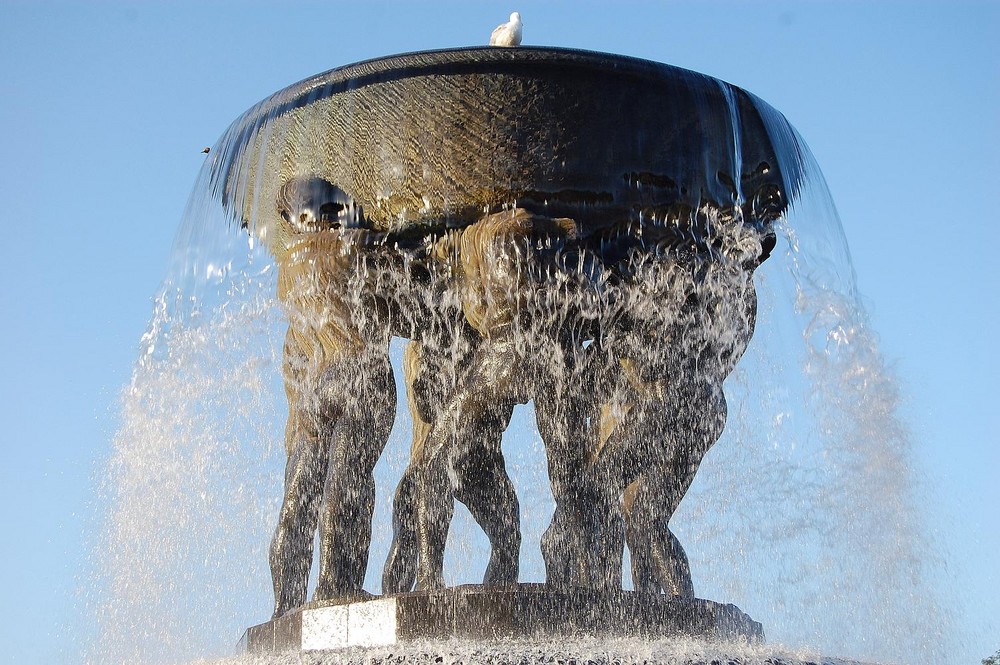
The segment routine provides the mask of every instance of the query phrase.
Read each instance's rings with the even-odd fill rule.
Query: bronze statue
[[[434,340],[430,354],[416,341],[406,348],[405,376],[414,429],[411,463],[400,483],[394,508],[394,542],[384,573],[384,590],[389,592],[442,587],[443,557],[454,497],[467,504],[494,547],[484,584],[516,583],[519,544],[518,504],[498,446],[515,404],[535,399],[557,510],[542,542],[549,584],[616,589],[621,572],[621,546],[628,540],[637,588],[688,596],[693,593],[683,550],[667,523],[689,486],[702,456],[720,435],[726,416],[721,384],[750,339],[755,309],[751,273],[764,249],[749,242],[752,257],[728,266],[723,251],[713,258],[689,256],[664,246],[662,256],[636,255],[622,246],[644,244],[649,238],[621,236],[601,253],[577,241],[575,223],[516,210],[495,214],[438,240],[419,256],[429,276],[435,261],[447,264],[446,280],[410,281],[410,288],[456,291],[462,317],[437,314],[435,327],[406,318],[412,335]],[[355,217],[353,226],[328,229],[315,240],[293,243],[294,255],[310,267],[292,278],[301,295],[283,289],[281,298],[306,310],[300,324],[291,323],[286,351],[290,406],[288,493],[274,547],[275,561],[295,560],[300,567],[288,574],[276,563],[275,584],[292,575],[301,581],[309,554],[287,555],[296,518],[308,529],[313,508],[287,498],[315,493],[316,465],[327,459],[327,489],[339,474],[370,474],[392,422],[385,347],[399,303],[361,282],[361,292],[371,291],[367,318],[351,311],[350,284],[332,278],[350,267],[353,278],[398,269],[385,254],[386,240]],[[369,524],[351,558],[353,568],[327,563],[339,540],[332,523],[321,523],[321,579],[316,599],[359,595],[370,531],[370,498],[360,521]],[[349,343],[358,362],[352,369],[364,382],[339,397],[343,404],[366,397],[346,419],[324,403],[301,404],[297,385],[309,385],[315,395],[335,395],[319,380]],[[363,459],[331,456],[324,438],[339,439],[305,423],[352,423],[377,436],[352,449],[374,452]],[[634,313],[630,296],[636,285],[661,289],[654,311]],[[335,515],[345,497],[349,505],[358,498],[326,489],[324,515]],[[282,191],[316,187],[315,180],[290,182]],[[302,249],[327,242],[325,260]],[[283,280],[297,264],[280,262]],[[581,337],[598,338],[589,348],[580,344]],[[300,214],[299,226],[317,223]],[[320,442],[304,447],[294,437]],[[410,290],[396,283],[397,294]],[[441,339],[451,340],[444,354]],[[325,276],[319,285],[314,270]]]
[[[397,495],[394,510],[394,541],[383,582],[386,590],[409,589],[411,574],[401,574],[404,551],[414,551],[411,533],[415,531],[419,565],[415,587],[423,590],[441,587],[444,550],[455,497],[464,502],[491,539],[492,553],[483,583],[492,584],[516,583],[520,542],[518,502],[504,467],[499,441],[509,423],[514,405],[527,402],[534,395],[531,386],[536,371],[535,353],[516,347],[526,338],[520,329],[529,306],[519,300],[530,293],[524,282],[532,279],[533,246],[543,239],[570,237],[576,231],[570,220],[545,218],[519,209],[486,216],[481,221],[445,236],[435,246],[434,257],[449,264],[450,288],[457,292],[471,349],[459,364],[449,359],[447,372],[433,373],[449,384],[445,390],[432,391],[440,401],[425,406],[419,426],[415,416],[414,453]],[[416,351],[405,365],[415,404],[429,391],[410,381],[409,374],[418,370]],[[416,522],[407,526],[403,513],[413,514]]]
[[[727,418],[723,384],[752,335],[757,302],[749,272],[738,266],[709,288],[692,280],[679,294],[684,305],[668,316],[673,322],[658,322],[653,328],[632,321],[627,333],[616,340],[611,332],[600,349],[618,369],[602,397],[598,453],[616,461],[610,466],[627,466],[621,459],[629,451],[640,454],[634,478],[622,489],[621,506],[624,518],[625,536],[631,555],[633,586],[638,591],[695,597],[689,567],[684,549],[669,527],[669,521],[691,484],[704,455],[721,435]]]
[[[452,509],[451,496],[465,504],[490,541],[491,555],[483,580],[485,586],[517,583],[521,537],[519,523],[519,504],[511,481],[506,472],[500,447],[502,434],[509,423],[513,407],[509,401],[491,403],[481,412],[465,415],[466,428],[456,428],[452,436],[470,436],[463,458],[456,461],[454,468],[458,482],[453,488],[448,481],[443,455],[433,456],[427,441],[433,425],[439,420],[451,420],[441,410],[454,393],[458,377],[453,374],[455,363],[438,361],[418,342],[410,342],[404,352],[404,379],[413,425],[413,434],[410,463],[399,482],[393,504],[393,540],[385,566],[382,584],[384,593],[398,593],[414,589],[428,590],[442,587],[445,546]],[[426,535],[420,538],[418,525],[422,521],[430,526]],[[467,363],[459,362],[460,374],[468,371]],[[440,493],[439,502],[429,498],[431,493]],[[439,513],[432,518],[427,512],[434,509]]]
[[[339,189],[320,178],[291,180],[282,188],[277,203],[279,235],[270,241],[278,267],[278,296],[288,311],[289,326],[285,341],[283,366],[289,409],[285,438],[287,457],[284,499],[270,553],[276,617],[304,603],[317,522],[320,535],[320,570],[315,599],[362,597],[375,493],[373,469],[387,441],[395,413],[395,385],[388,357],[388,304],[372,293],[364,278],[382,274],[393,257],[385,251],[378,236],[365,228],[362,212],[349,206]]]
[[[447,533],[455,498],[465,503],[490,539],[492,550],[484,584],[516,583],[521,536],[517,499],[499,445],[515,405],[534,401],[556,507],[541,544],[549,585],[609,591],[620,588],[623,546],[630,546],[636,590],[692,596],[687,557],[668,525],[702,458],[724,429],[727,405],[721,387],[752,336],[756,307],[752,274],[774,246],[773,222],[784,212],[802,166],[778,163],[776,142],[792,143],[791,130],[756,98],[721,81],[655,63],[587,52],[530,48],[469,49],[396,56],[333,70],[281,91],[232,125],[211,175],[228,209],[271,250],[278,268],[278,294],[289,316],[283,366],[289,406],[285,494],[270,554],[277,616],[305,602],[314,533],[320,531],[318,600],[360,598],[368,555],[374,492],[373,468],[384,448],[395,414],[395,383],[387,352],[390,336],[408,339],[403,377],[414,428],[410,464],[398,484],[394,509],[394,542],[382,576],[385,593],[440,588]]]

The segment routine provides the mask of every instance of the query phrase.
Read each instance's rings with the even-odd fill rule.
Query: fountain
[[[467,48],[392,56],[331,70],[273,94],[236,120],[209,155],[188,219],[224,215],[241,233],[227,236],[231,251],[242,237],[250,243],[250,282],[229,279],[233,265],[205,260],[202,243],[183,237],[182,266],[219,285],[230,338],[208,344],[243,353],[255,327],[281,336],[280,371],[286,401],[282,503],[265,512],[278,523],[268,549],[274,601],[271,620],[246,630],[240,647],[249,653],[399,645],[426,639],[503,640],[524,651],[524,640],[704,639],[742,645],[743,653],[758,654],[765,628],[734,605],[696,598],[697,571],[671,524],[700,467],[729,425],[729,380],[754,337],[759,308],[755,274],[789,257],[772,258],[780,235],[796,240],[789,216],[810,183],[808,151],[780,113],[744,90],[701,74],[627,57],[553,48]],[[551,517],[537,542],[544,565],[544,583],[523,581],[524,499],[502,446],[516,407],[533,404],[552,500]],[[378,488],[376,467],[384,457],[404,396],[412,426],[408,464],[391,481],[396,487],[379,598],[369,592]],[[251,392],[226,441],[190,451],[203,475],[228,474],[226,459],[247,459],[236,440],[272,437],[276,425],[255,419],[267,380],[250,364],[239,367],[234,385]],[[198,387],[198,368],[175,352],[179,336],[197,332],[211,298],[191,288],[162,308],[184,308],[183,325],[150,330],[144,363],[168,363],[181,385]],[[456,499],[488,537],[488,558],[481,584],[449,586],[445,570]],[[863,341],[832,300],[804,335],[820,346],[830,344],[830,331]],[[200,408],[191,402],[191,417],[166,416],[159,429],[201,428]],[[207,505],[220,505],[208,489],[219,480],[177,478]],[[260,498],[243,483],[220,519],[239,519],[239,507]],[[156,389],[137,378],[129,389],[137,405]],[[203,409],[243,398],[205,397]],[[318,561],[313,596],[308,595],[314,552]],[[394,365],[393,339],[408,340]],[[266,342],[254,357],[277,359]],[[770,655],[770,662],[796,662],[796,656]],[[241,309],[231,305],[249,290],[252,296]],[[118,459],[120,478],[134,460]],[[836,367],[836,349],[824,359]]]

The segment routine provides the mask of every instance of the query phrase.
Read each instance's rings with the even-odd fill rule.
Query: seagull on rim
[[[494,29],[491,35],[490,42],[490,46],[512,47],[521,45],[522,35],[522,24],[519,12],[513,12],[510,16],[509,22],[500,25]]]

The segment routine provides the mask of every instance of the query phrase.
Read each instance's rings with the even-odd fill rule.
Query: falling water
[[[770,658],[807,659],[818,653],[910,662],[935,662],[944,647],[947,624],[927,580],[934,561],[919,518],[919,485],[910,464],[910,436],[898,413],[899,390],[859,300],[846,241],[822,176],[805,145],[779,114],[757,100],[785,173],[799,173],[792,205],[777,222],[778,245],[754,275],[758,305],[756,331],[742,359],[724,384],[729,413],[724,434],[708,453],[671,526],[688,552],[697,596],[736,604],[764,625],[769,645],[732,650],[687,642],[550,644],[550,653],[614,662],[645,659],[663,662],[736,657],[749,664]],[[120,393],[120,424],[100,483],[105,519],[94,549],[88,599],[96,626],[86,657],[93,663],[159,663],[228,656],[245,628],[269,618],[272,594],[266,557],[283,490],[285,400],[282,384],[282,348],[290,307],[277,299],[278,269],[267,249],[266,224],[246,230],[233,223],[233,210],[250,209],[255,220],[268,206],[256,197],[264,163],[249,158],[244,133],[252,126],[261,145],[277,140],[264,103],[247,112],[214,147],[194,189],[130,382]],[[502,446],[521,506],[521,582],[545,579],[538,542],[554,511],[542,445],[531,404],[518,408]],[[411,423],[401,379],[404,339],[395,337],[389,350],[397,383],[396,421],[375,473],[378,494],[366,588],[376,594],[390,539],[391,494],[408,460]],[[487,541],[467,512],[459,508],[449,538],[445,577],[449,584],[479,582],[488,559]],[[600,297],[576,288],[561,274],[551,275],[546,297],[532,303],[546,325],[569,309],[601,309]],[[235,163],[243,199],[227,201],[220,174]],[[517,343],[531,346],[539,332],[529,324]],[[452,654],[477,654],[478,645],[450,645]],[[655,290],[633,289],[621,297],[650,299]],[[406,289],[397,273],[385,274],[391,289]],[[400,651],[372,656],[394,662]]]

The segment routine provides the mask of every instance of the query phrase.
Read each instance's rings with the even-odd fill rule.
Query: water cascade
[[[632,635],[619,620],[617,642],[588,637],[436,647],[459,660],[582,658],[602,662],[804,661],[822,654],[932,662],[944,620],[922,581],[929,563],[913,498],[907,434],[896,414],[896,391],[858,300],[846,243],[820,172],[803,141],[780,113],[746,91],[701,74],[632,58],[561,49],[454,49],[395,56],[332,70],[279,91],[239,117],[212,149],[198,179],[132,380],[122,393],[122,416],[101,494],[108,514],[95,554],[93,662],[173,662],[228,655],[247,625],[294,614],[295,608],[364,601],[372,594],[438,593],[462,584],[575,598],[641,598],[643,603],[734,603],[735,641],[716,645],[687,637]],[[316,662],[418,660],[435,649],[423,644],[373,652],[313,653]]]

